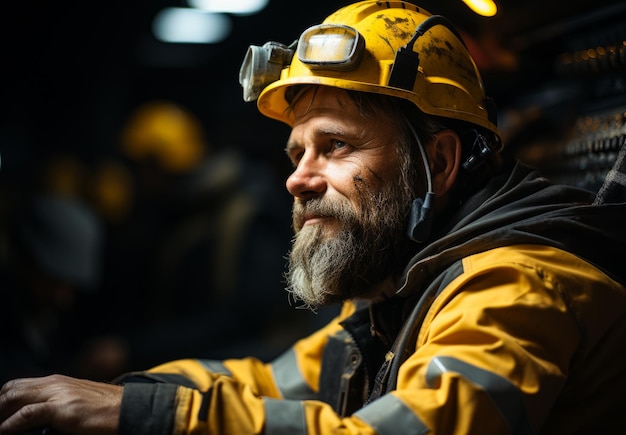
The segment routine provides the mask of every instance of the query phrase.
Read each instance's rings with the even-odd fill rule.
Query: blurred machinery
[[[552,20],[542,27],[536,27],[520,35],[512,41],[514,50],[519,56],[520,72],[527,77],[516,82],[524,85],[509,90],[514,96],[501,110],[501,125],[505,133],[510,152],[514,152],[524,161],[542,170],[545,175],[559,181],[597,191],[615,161],[619,150],[626,141],[626,3],[620,1],[606,2],[574,2],[579,6],[575,13],[563,8],[562,20]]]

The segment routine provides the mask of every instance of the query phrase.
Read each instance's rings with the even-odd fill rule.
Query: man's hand
[[[21,434],[30,430],[48,427],[67,435],[80,434],[84,435],[93,434],[101,435],[116,434],[118,430],[123,387],[109,384],[77,379],[59,375],[46,376],[48,377],[20,379],[7,382],[0,391],[0,435]]]

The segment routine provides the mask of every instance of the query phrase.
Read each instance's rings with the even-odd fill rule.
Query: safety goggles
[[[314,26],[303,32],[299,39],[289,46],[275,42],[269,42],[261,46],[250,46],[247,51],[239,73],[239,81],[243,89],[244,101],[255,101],[266,86],[279,79],[282,69],[290,64],[295,53],[300,61],[310,69],[320,69],[344,71],[353,69],[358,65],[365,49],[365,41],[356,29],[348,26],[340,25],[323,24]]]

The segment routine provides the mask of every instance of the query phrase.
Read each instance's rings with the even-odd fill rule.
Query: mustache
[[[314,198],[306,200],[294,202],[292,212],[294,230],[299,231],[307,220],[313,217],[326,217],[335,218],[341,221],[352,221],[357,219],[356,213],[350,203],[346,201],[334,200],[329,200],[325,198]]]

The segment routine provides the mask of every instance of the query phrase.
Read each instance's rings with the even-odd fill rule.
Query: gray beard
[[[296,302],[300,301],[304,307],[312,309],[368,294],[379,284],[392,274],[397,267],[401,265],[410,245],[406,232],[406,223],[412,194],[397,189],[386,190],[367,197],[361,191],[360,198],[361,209],[359,215],[349,203],[331,203],[328,199],[316,198],[308,201],[302,205],[294,204],[294,227],[297,231],[289,257],[287,274],[287,289]],[[313,211],[318,215],[336,217],[341,223],[341,228],[329,236],[325,229],[322,225],[301,226],[305,210]]]

